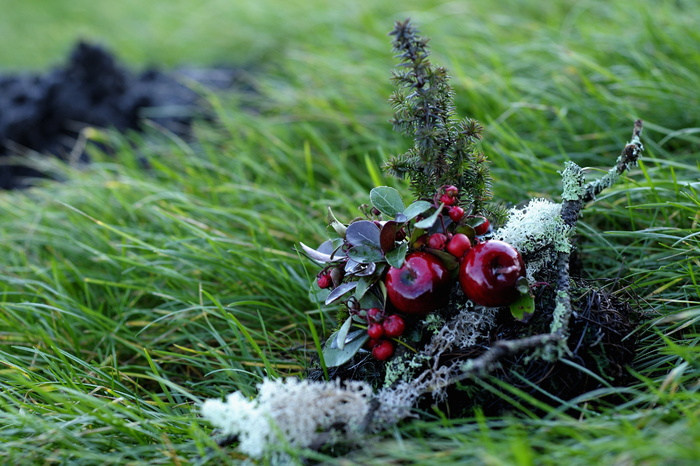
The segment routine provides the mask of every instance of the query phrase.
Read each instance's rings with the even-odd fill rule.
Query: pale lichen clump
[[[571,244],[569,238],[572,232],[570,227],[565,224],[561,216],[562,205],[545,199],[534,198],[524,208],[514,208],[509,211],[508,220],[504,226],[496,231],[494,237],[508,243],[518,250],[525,257],[527,278],[531,283],[535,281],[535,277],[540,270],[551,265],[555,260],[558,252],[571,253]]]
[[[294,447],[310,447],[317,441],[319,433],[340,429],[346,436],[360,430],[363,422],[369,411],[373,390],[368,383],[357,381],[347,381],[319,382],[290,378],[283,380],[264,380],[258,387],[259,392],[257,398],[248,400],[239,392],[230,393],[225,402],[218,400],[206,400],[201,409],[203,417],[220,429],[223,434],[238,437],[240,451],[255,459],[261,458],[267,453],[274,450],[273,445],[282,441]]]
[[[375,427],[379,429],[408,417],[420,397],[424,394],[430,393],[435,401],[444,401],[446,397],[446,388],[450,386],[450,382],[460,371],[460,362],[446,364],[441,361],[441,357],[445,352],[471,347],[484,342],[495,321],[496,309],[463,305],[462,309],[449,321],[435,330],[430,342],[419,352],[409,357],[404,356],[388,367],[384,388],[377,393],[378,408],[373,418]],[[433,318],[429,320],[443,320]]]

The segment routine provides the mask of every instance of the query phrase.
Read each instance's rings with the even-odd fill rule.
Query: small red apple
[[[519,298],[520,294],[517,287],[517,283],[520,278],[525,276],[525,266],[522,258],[518,251],[507,243],[496,240],[490,240],[476,245],[469,250],[460,264],[459,279],[462,288],[469,299],[478,304],[488,307],[508,306]]]
[[[441,260],[434,255],[424,252],[412,252],[406,256],[403,266],[399,268],[390,267],[385,278],[385,283],[389,300],[394,307],[400,311],[411,314],[426,314],[446,304],[451,286],[450,274],[447,268]]]

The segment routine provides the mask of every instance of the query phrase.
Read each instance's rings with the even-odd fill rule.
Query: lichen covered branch
[[[631,141],[626,145],[617,160],[616,166],[610,169],[606,175],[599,179],[585,186],[585,193],[581,200],[583,203],[592,201],[599,193],[613,185],[618,181],[620,176],[632,166],[636,164],[643,150],[643,146],[641,142],[641,137],[643,126],[642,120],[636,120],[635,122]]]

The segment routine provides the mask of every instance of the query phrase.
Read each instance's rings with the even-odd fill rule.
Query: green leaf
[[[332,211],[331,207],[329,205],[328,210],[328,223],[341,238],[345,238],[347,227],[336,218]]]
[[[445,251],[430,248],[426,248],[425,251],[430,253],[439,258],[449,270],[456,270],[459,266],[459,261],[456,257]]]
[[[374,207],[384,214],[393,218],[396,214],[404,211],[404,206],[402,198],[399,192],[393,188],[385,186],[374,187],[370,192],[370,201]]]
[[[348,250],[348,257],[360,263],[366,263],[382,261],[384,258],[382,251],[377,247],[366,245],[362,245],[360,246],[356,246]]]
[[[357,281],[343,283],[331,291],[326,299],[325,304],[328,305],[340,298],[345,294],[352,290],[357,286]]]
[[[407,207],[403,212],[406,217],[406,221],[411,220],[431,208],[432,204],[426,201],[418,200],[420,201],[416,201]]]
[[[427,229],[431,228],[433,226],[437,219],[445,204],[441,204],[430,217],[428,217],[418,222],[414,225],[416,228]]]
[[[512,315],[518,320],[522,322],[527,322],[535,311],[535,304],[534,297],[529,293],[521,293],[520,298],[512,304],[510,306],[510,310]]]
[[[349,244],[353,246],[358,246],[367,245],[380,247],[380,229],[372,221],[361,220],[350,224],[347,228],[346,233],[346,239]]]
[[[340,328],[336,336],[336,342],[335,346],[341,350],[345,347],[345,342],[353,321],[352,316],[349,316]]]
[[[398,247],[387,253],[385,257],[388,264],[395,268],[400,268],[403,266],[404,260],[408,250],[408,243],[402,242]]]
[[[358,301],[361,300],[364,295],[371,286],[371,281],[366,276],[357,281],[358,284],[355,291],[354,296]]]
[[[317,284],[316,280],[314,279],[309,288],[309,292],[308,296],[311,301],[317,303],[325,302],[325,301],[330,293],[330,289],[321,289]]]
[[[350,360],[362,347],[368,339],[369,337],[365,330],[361,330],[351,333],[346,340],[342,349],[334,347],[333,343],[336,339],[338,331],[330,336],[325,345],[323,351],[323,356],[327,367],[334,367],[339,366]]]

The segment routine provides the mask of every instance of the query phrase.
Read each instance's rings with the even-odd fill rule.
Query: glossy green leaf
[[[529,293],[521,293],[520,298],[512,304],[510,306],[510,310],[513,316],[518,320],[523,322],[527,322],[535,311],[535,304],[534,297]]]
[[[382,213],[393,218],[396,214],[404,211],[404,206],[402,198],[399,192],[393,188],[385,186],[374,187],[370,192],[370,201],[374,207],[378,209]]]
[[[374,246],[378,248],[380,247],[380,229],[371,221],[362,220],[353,223],[348,226],[346,232],[346,239],[349,244],[353,246],[358,246],[367,245]]]
[[[400,245],[385,255],[386,260],[389,265],[395,268],[402,268],[408,249],[408,243],[402,242]]]
[[[338,331],[332,334],[325,344],[323,351],[324,360],[327,367],[336,367],[341,365],[352,359],[354,355],[358,352],[369,338],[365,330],[359,330],[350,334],[346,337],[344,345],[342,349],[333,344],[336,340]]]
[[[431,228],[436,222],[438,217],[444,206],[442,203],[439,208],[435,210],[435,212],[430,216],[420,221],[415,223],[415,228],[427,229]]]
[[[416,201],[407,207],[403,212],[405,216],[407,221],[411,220],[431,208],[432,204],[426,201],[418,200],[420,201]]]
[[[384,258],[382,251],[377,247],[366,245],[362,245],[354,247],[348,251],[348,256],[354,260],[360,263],[366,263],[382,261]]]
[[[345,341],[350,330],[353,321],[352,316],[349,316],[340,328],[336,336],[336,342],[335,346],[341,350],[345,347]]]

